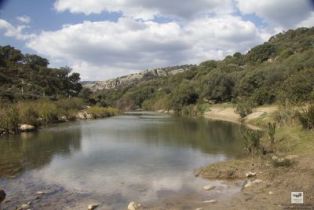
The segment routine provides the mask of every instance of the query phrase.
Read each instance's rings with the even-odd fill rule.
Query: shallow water
[[[228,123],[213,121],[177,118],[151,113],[137,114],[131,114],[105,119],[61,124],[43,129],[36,133],[23,134],[19,136],[4,137],[0,138],[0,188],[4,188],[8,194],[4,208],[12,209],[31,200],[31,209],[87,209],[88,204],[95,203],[101,204],[99,209],[125,209],[129,202],[134,200],[148,206],[162,206],[166,208],[170,206],[179,209],[190,209],[202,204],[203,200],[216,199],[238,191],[238,187],[231,187],[219,182],[215,182],[216,188],[213,192],[205,192],[202,187],[211,182],[193,176],[193,170],[208,164],[232,158],[236,158],[242,154],[239,126]],[[46,193],[42,196],[36,195],[37,190]]]

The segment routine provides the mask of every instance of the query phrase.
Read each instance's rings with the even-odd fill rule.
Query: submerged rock
[[[139,203],[137,203],[133,201],[131,202],[130,202],[128,206],[128,210],[138,210],[141,206],[141,204]]]
[[[6,196],[6,194],[4,190],[0,189],[0,204],[5,200]]]

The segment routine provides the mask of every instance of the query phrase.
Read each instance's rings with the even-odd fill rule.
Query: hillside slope
[[[115,86],[118,88],[98,91],[90,98],[94,103],[98,103],[105,105],[117,106],[124,110],[137,109],[157,110],[162,109],[167,110],[171,109],[181,113],[186,112],[190,114],[192,106],[210,103],[235,102],[239,104],[245,104],[251,106],[255,106],[280,102],[284,103],[288,101],[292,103],[300,103],[314,100],[314,28],[300,28],[295,30],[291,30],[271,37],[268,42],[253,48],[246,54],[236,53],[220,61],[208,60],[183,72],[165,77],[154,77],[147,80],[144,79],[133,83],[128,86]]]

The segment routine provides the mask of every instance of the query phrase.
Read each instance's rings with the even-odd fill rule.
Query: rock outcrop
[[[137,83],[142,81],[146,81],[151,79],[163,77],[166,77],[170,75],[174,75],[185,71],[190,69],[195,65],[183,65],[181,66],[177,66],[164,68],[160,68],[151,70],[146,70],[142,72],[132,74],[104,81],[90,82],[86,82],[82,83],[83,87],[87,88],[94,92],[100,90],[105,90],[116,89],[122,87],[126,87]]]

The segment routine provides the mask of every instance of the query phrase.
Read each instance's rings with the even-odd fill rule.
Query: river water
[[[204,205],[203,201],[213,199],[220,199],[238,191],[239,187],[228,185],[222,182],[212,182],[195,177],[193,171],[203,166],[228,159],[237,158],[242,155],[242,149],[239,126],[229,123],[214,121],[178,118],[152,113],[135,113],[116,117],[98,120],[67,123],[51,126],[34,133],[25,133],[20,136],[0,137],[0,185],[7,193],[7,200],[2,206],[6,209],[13,209],[31,201],[29,209],[87,209],[87,205],[96,203],[100,205],[98,209],[125,209],[130,201],[140,202],[143,206],[164,209],[193,209]],[[208,192],[201,189],[208,184],[213,184],[217,186],[215,190]],[[45,195],[36,195],[38,191],[42,191]]]

